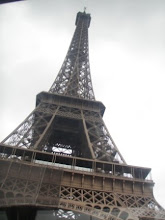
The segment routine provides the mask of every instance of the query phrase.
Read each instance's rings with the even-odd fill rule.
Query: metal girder
[[[51,208],[58,208],[75,211],[93,216],[95,216],[100,219],[111,219],[118,220],[120,219],[125,220],[132,219],[136,220],[145,218],[150,219],[165,219],[165,212],[155,200],[152,193],[152,181],[148,181],[144,179],[140,179],[124,177],[120,178],[117,176],[104,173],[93,172],[85,170],[83,167],[78,170],[64,164],[60,164],[56,158],[52,164],[47,162],[41,156],[40,161],[36,154],[31,159],[31,160],[11,158],[0,158],[0,164],[2,168],[0,171],[1,182],[0,189],[0,203],[1,207],[10,207],[11,205],[20,206],[38,206],[44,208],[48,207]],[[141,188],[144,183],[146,185],[146,189]],[[134,183],[134,192],[132,187]],[[151,191],[148,191],[149,187]]]
[[[59,153],[68,155],[77,156],[95,159],[104,161],[108,161],[120,163],[125,163],[125,161],[117,148],[108,131],[103,121],[102,116],[99,110],[92,107],[94,102],[88,102],[88,107],[85,107],[82,109],[83,102],[80,98],[80,106],[76,106],[76,101],[72,100],[73,103],[71,107],[69,103],[70,98],[65,97],[65,102],[59,103],[40,102],[31,114],[26,118],[24,122],[19,125],[7,138],[2,141],[2,143],[13,146],[29,148],[48,151],[48,152]]]

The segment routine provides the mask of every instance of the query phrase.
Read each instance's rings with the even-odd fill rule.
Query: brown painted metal
[[[88,29],[91,19],[89,14],[79,12],[76,19],[76,29],[64,62],[58,75],[49,92],[42,92],[37,95],[36,108],[8,137],[4,139],[0,145],[0,205],[2,210],[7,210],[8,218],[18,212],[20,217],[15,219],[21,219],[23,214],[19,207],[24,207],[27,219],[35,219],[36,211],[40,209],[50,209],[69,210],[90,216],[94,219],[111,219],[115,220],[120,219],[124,220],[129,219],[165,219],[165,213],[163,209],[155,200],[153,194],[153,181],[149,178],[151,169],[127,165],[125,161],[111,137],[104,123],[102,118],[105,108],[101,102],[95,101],[92,85],[89,66],[88,41]],[[28,213],[33,213],[27,217]]]
[[[89,28],[91,18],[89,14],[79,12],[77,15],[76,20],[76,28],[67,54],[58,75],[49,92],[54,93],[66,95],[73,96],[81,98],[93,100],[95,99],[92,84],[90,72],[89,60],[88,43],[88,26]]]

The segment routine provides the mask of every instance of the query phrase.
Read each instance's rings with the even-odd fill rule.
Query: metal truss
[[[68,155],[77,156],[81,156],[94,159],[98,159],[104,161],[109,161],[114,162],[125,163],[124,159],[118,150],[107,129],[104,123],[100,112],[88,110],[62,105],[59,106],[55,104],[44,103],[40,103],[34,111],[26,118],[24,122],[19,125],[2,143],[12,146],[27,148],[31,149],[32,148],[57,153]],[[60,138],[63,134],[63,129],[65,129],[65,133],[66,137]],[[81,138],[81,143],[76,139]],[[62,127],[61,123],[64,123],[64,126]],[[79,133],[77,130],[79,127]]]
[[[8,205],[37,205],[39,206],[57,208],[65,210],[71,210],[80,213],[82,213],[96,217],[99,219],[124,220],[136,220],[145,218],[148,219],[165,219],[165,212],[152,196],[131,194],[129,193],[120,193],[116,191],[98,190],[97,191],[98,185],[97,181],[91,190],[89,187],[81,187],[81,182],[74,181],[74,186],[75,184],[79,187],[69,186],[69,179],[66,181],[67,174],[65,170],[49,167],[42,164],[29,164],[26,160],[19,163],[15,160],[6,159],[0,161],[2,169],[0,171],[1,182],[0,189],[0,204],[2,208]],[[68,185],[64,185],[65,181]],[[88,178],[85,179],[88,183]]]
[[[51,93],[55,93],[64,95],[73,96],[81,98],[93,100],[95,99],[92,84],[90,72],[89,60],[88,43],[88,28],[90,23],[90,19],[91,19],[90,15],[85,13],[78,13],[76,23],[76,29],[72,40],[68,51],[65,59],[59,72],[55,81],[51,87],[49,92]]]
[[[116,207],[121,208],[119,207],[129,208],[129,209],[132,213],[136,213],[136,216],[145,215],[146,217],[148,213],[152,213],[152,216],[156,212],[158,216],[158,210],[161,210],[164,218],[165,216],[165,212],[161,209],[159,204],[156,202],[154,198],[147,196],[134,195],[114,192],[109,192],[93,190],[87,189],[75,188],[63,186],[62,188],[61,186],[61,197],[62,199],[66,199],[70,198],[70,200],[88,204],[88,206],[93,207],[97,209],[102,210],[109,212],[110,208],[112,207]]]

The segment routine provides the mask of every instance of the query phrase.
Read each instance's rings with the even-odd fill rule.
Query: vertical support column
[[[89,134],[88,136],[88,131],[86,125],[84,116],[83,111],[82,109],[81,111],[81,115],[83,123],[83,125],[85,133],[87,140],[88,145],[91,155],[92,159],[96,159],[92,146],[91,142],[90,141]]]
[[[56,116],[57,111],[59,110],[59,106],[58,106],[52,117],[44,131],[34,146],[34,149],[38,149],[42,147],[40,146],[39,148],[39,146],[43,140],[45,136],[52,124],[54,119]]]
[[[24,207],[13,207],[7,208],[6,212],[8,220],[24,220],[22,219],[31,220],[35,220],[37,209],[33,207],[28,207],[22,206]]]

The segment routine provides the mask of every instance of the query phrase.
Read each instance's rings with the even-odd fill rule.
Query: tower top
[[[87,14],[85,10],[87,9],[84,7],[84,12],[78,12],[77,15],[75,24],[77,27],[79,20],[85,20],[89,21],[87,22],[88,26],[89,29],[91,18],[90,14]]]

